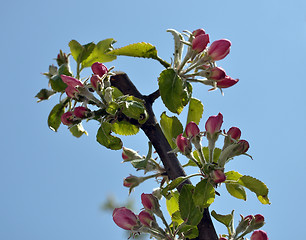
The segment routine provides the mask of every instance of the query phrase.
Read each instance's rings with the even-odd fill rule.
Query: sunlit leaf
[[[62,103],[58,103],[60,104],[55,105],[51,111],[48,117],[48,125],[51,130],[56,132],[58,129],[61,123],[61,117],[64,112],[64,105]]]
[[[214,202],[215,196],[215,192],[214,188],[210,182],[206,179],[203,179],[197,184],[194,191],[193,198],[195,205],[198,206],[203,209],[208,207]]]
[[[96,137],[97,141],[102,145],[113,150],[118,150],[122,148],[122,143],[120,138],[116,137],[111,135],[111,128],[112,128],[111,124],[107,122],[103,122],[98,130]]]
[[[73,126],[69,129],[73,136],[77,137],[78,138],[82,136],[83,134],[88,135],[88,134],[83,127],[82,123],[80,123],[78,124]]]
[[[218,214],[213,210],[211,213],[212,216],[218,221],[223,224],[227,227],[230,228],[233,221],[233,219],[234,209],[231,214],[224,215]]]
[[[179,193],[177,192],[172,192],[171,197],[170,199],[166,199],[166,205],[168,212],[172,219],[172,221],[176,222],[179,225],[183,223],[184,222],[181,217],[179,213]]]
[[[165,105],[171,112],[179,114],[181,113],[184,107],[188,102],[191,94],[190,89],[177,74],[174,69],[167,69],[163,71],[162,71],[159,77],[159,87],[160,93],[162,100]]]
[[[246,200],[247,199],[245,190],[240,184],[234,183],[226,183],[226,188],[229,193],[234,197],[238,198],[239,199],[243,199],[245,202]]]
[[[113,48],[112,45],[113,44],[116,42],[113,38],[109,38],[101,41],[96,44],[93,50],[87,59],[82,62],[82,68],[89,67],[94,63],[97,62],[101,62],[103,63],[112,61],[116,59],[117,58],[115,55],[111,55],[107,53]]]
[[[174,149],[176,148],[176,143],[172,141],[174,140],[172,139],[176,139],[176,138],[179,134],[183,132],[183,127],[181,123],[178,118],[174,116],[172,117],[168,117],[164,111],[161,115],[160,120],[160,124],[163,132],[169,143],[173,150]]]
[[[187,119],[187,124],[192,121],[196,123],[197,124],[199,124],[200,120],[201,120],[204,108],[202,102],[199,100],[195,98],[191,98],[189,104]]]
[[[148,58],[157,59],[157,51],[155,47],[149,43],[141,42],[140,43],[136,43],[132,44],[119,48],[113,50],[108,53],[108,54],[115,55],[119,55],[137,57]]]
[[[112,126],[112,131],[117,134],[122,135],[134,135],[138,133],[140,128],[124,120],[122,121],[113,123]]]

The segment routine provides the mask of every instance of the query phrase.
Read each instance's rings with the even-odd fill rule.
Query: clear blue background
[[[204,28],[210,35],[211,41],[226,37],[232,41],[231,54],[219,63],[229,75],[241,80],[235,87],[225,90],[224,98],[218,91],[207,92],[208,87],[196,83],[194,96],[204,101],[205,112],[200,125],[202,131],[207,117],[222,112],[224,116],[224,129],[238,125],[242,130],[242,138],[247,139],[251,146],[249,153],[253,156],[254,161],[242,156],[227,165],[227,170],[234,170],[257,177],[266,183],[270,189],[271,206],[261,205],[252,192],[248,192],[248,202],[231,198],[222,187],[220,196],[210,208],[224,215],[236,208],[235,221],[239,221],[239,214],[246,215],[260,213],[266,217],[266,225],[262,228],[268,232],[270,239],[300,239],[304,233],[305,199],[305,123],[306,11],[306,2],[302,0],[288,1],[281,0],[259,1],[228,0],[212,1],[102,1],[18,1],[2,2],[0,18],[1,33],[0,46],[1,89],[0,196],[0,239],[7,240],[126,239],[125,233],[112,222],[111,213],[100,211],[101,205],[109,194],[113,194],[119,202],[125,202],[128,192],[122,185],[122,179],[130,173],[139,175],[129,165],[121,164],[121,151],[109,151],[95,141],[95,136],[98,125],[94,123],[84,123],[89,135],[76,139],[62,125],[57,134],[48,129],[46,121],[52,106],[57,103],[59,97],[53,97],[50,101],[37,104],[34,97],[41,88],[47,87],[47,79],[40,73],[48,71],[48,66],[53,63],[59,49],[69,52],[68,42],[74,38],[83,44],[111,37],[117,39],[116,48],[135,42],[145,41],[156,45],[160,56],[170,62],[173,50],[173,38],[165,29],[172,28],[180,31]],[[120,56],[117,61],[105,64],[127,73],[142,93],[147,94],[157,89],[157,77],[163,68],[159,63],[144,59],[132,59]],[[123,138],[126,147],[137,149],[144,155],[147,150],[147,140],[142,132],[135,136]],[[141,192],[149,192],[157,185],[150,181],[130,195],[135,199],[137,213],[141,207],[139,196]],[[163,110],[159,99],[154,107],[158,117]],[[218,233],[225,233],[226,229],[218,223],[214,223]]]

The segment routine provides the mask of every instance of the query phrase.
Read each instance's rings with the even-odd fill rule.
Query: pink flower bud
[[[142,193],[141,197],[141,201],[145,209],[149,210],[154,211],[158,209],[159,209],[159,205],[158,200],[153,194],[148,194]]]
[[[77,93],[79,93],[79,92],[76,88],[71,86],[67,86],[65,90],[66,93],[68,97],[73,98],[75,98]]]
[[[253,215],[249,215],[245,217],[244,216],[243,221],[247,221],[249,225],[250,223],[253,219]]]
[[[210,116],[206,122],[205,127],[206,131],[212,135],[219,132],[222,124],[223,122],[223,116],[220,112],[218,115],[214,116]]]
[[[217,184],[217,183],[221,183],[225,181],[226,180],[226,176],[223,170],[219,169],[215,169],[217,170],[213,170],[210,175],[212,180],[213,180],[213,182]]]
[[[214,41],[210,46],[208,50],[208,54],[214,62],[215,61],[220,60],[224,58],[229,54],[230,50],[231,43],[229,40],[225,39],[221,39],[221,40]]]
[[[73,125],[74,123],[74,117],[73,112],[69,111],[67,112],[63,114],[62,114],[61,118],[61,122],[65,125]]]
[[[96,62],[92,64],[91,68],[94,74],[96,74],[101,77],[105,74],[107,74],[108,70],[106,66],[102,63],[98,62]]]
[[[198,30],[194,30],[192,33],[194,37],[196,37],[200,35],[205,34],[205,30],[203,29],[196,29]]]
[[[226,76],[226,77],[218,81],[217,82],[217,87],[220,88],[227,88],[232,86],[236,84],[239,80],[240,79],[234,79],[228,76]]]
[[[62,78],[63,82],[67,84],[67,86],[74,87],[74,88],[78,86],[84,87],[82,86],[84,86],[82,82],[79,80],[70,76],[62,75],[61,76],[61,80]]]
[[[223,69],[219,67],[213,67],[210,71],[209,76],[207,78],[209,79],[216,80],[216,81],[224,79],[226,77],[226,73],[225,73],[224,69]]]
[[[209,42],[209,35],[207,34],[202,34],[200,35],[199,35],[193,39],[192,44],[192,49],[198,53],[202,52],[206,47]]]
[[[176,143],[179,150],[184,154],[189,154],[191,151],[192,147],[190,141],[186,138],[181,135],[183,134],[179,134],[176,139]]]
[[[252,224],[254,228],[254,229],[258,229],[260,228],[265,224],[264,220],[264,216],[260,214],[256,214],[254,217],[254,222]]]
[[[133,228],[134,227],[138,225],[137,222],[137,216],[130,210],[124,207],[120,207],[122,208],[115,208],[113,212],[113,219],[116,224],[120,227],[126,230],[132,230]]]
[[[186,127],[185,132],[188,138],[189,137],[193,137],[197,136],[200,132],[200,130],[197,124],[192,121],[190,122],[186,125]]]
[[[97,74],[96,74],[92,75],[92,76],[90,80],[91,84],[93,87],[93,88],[97,89],[99,81],[100,83],[101,81],[101,80]]]
[[[249,143],[245,140],[239,140],[238,143],[239,146],[237,150],[236,149],[236,154],[239,155],[247,152],[249,148]]]
[[[267,233],[261,230],[256,230],[256,232],[255,230],[251,236],[250,240],[268,240],[268,238]]]
[[[229,137],[230,135],[232,139],[238,140],[240,138],[241,134],[241,132],[239,128],[235,127],[231,127],[228,131],[227,134]]]
[[[142,181],[143,183],[143,178],[141,177],[133,176],[135,175],[131,175],[127,177],[126,177],[123,182],[123,186],[127,187],[132,189],[139,185]]]
[[[140,221],[144,226],[151,227],[152,222],[155,221],[154,215],[153,217],[148,211],[144,210],[140,212],[138,216],[138,217]]]
[[[131,149],[124,147],[123,146],[122,153],[122,157],[124,161],[130,161],[139,159],[143,159],[142,158],[138,153],[138,152],[132,149]]]
[[[83,119],[87,117],[87,116],[90,111],[90,110],[85,107],[81,106],[77,107],[74,109],[74,115],[79,118]]]

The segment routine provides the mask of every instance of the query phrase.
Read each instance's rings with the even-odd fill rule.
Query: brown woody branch
[[[141,127],[141,128],[147,136],[151,142],[159,156],[166,170],[168,177],[172,180],[178,177],[183,176],[187,176],[179,161],[174,153],[170,152],[172,149],[166,138],[163,133],[157,121],[154,113],[152,107],[153,102],[157,99],[160,95],[158,90],[147,96],[142,95],[135,86],[125,73],[119,73],[116,75],[111,77],[111,82],[112,86],[116,87],[124,94],[131,95],[141,99],[145,101],[146,109],[149,115],[148,119]],[[217,240],[218,238],[211,219],[208,209],[206,208],[204,211],[202,219],[198,226],[199,231],[199,235],[195,240]],[[192,184],[188,179],[177,188],[179,192],[184,184]]]

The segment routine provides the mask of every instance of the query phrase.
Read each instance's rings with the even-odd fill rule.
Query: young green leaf
[[[187,119],[187,124],[192,121],[196,123],[197,124],[199,124],[200,120],[201,120],[204,109],[203,105],[201,101],[195,98],[191,98],[189,104]]]
[[[124,120],[122,121],[113,123],[112,126],[112,131],[117,134],[122,135],[126,135],[124,136],[130,135],[134,135],[138,133],[140,128]]]
[[[245,190],[240,184],[234,183],[226,183],[226,188],[229,193],[234,197],[238,198],[239,199],[243,199],[245,202],[246,200],[247,199]]]
[[[65,84],[59,75],[55,75],[51,77],[49,81],[50,84],[52,89],[57,92],[63,92],[67,87],[66,82]]]
[[[50,97],[56,93],[55,91],[47,89],[41,89],[36,95],[35,97],[38,98],[37,102],[40,102],[44,100],[48,100]]]
[[[82,45],[78,42],[75,40],[71,40],[69,43],[71,54],[77,63],[79,64],[81,63],[89,57],[93,51],[95,47],[95,45],[93,42],[83,45]]]
[[[193,200],[193,194],[194,188],[195,187],[190,184],[185,184],[182,188],[180,193],[179,200],[179,207],[182,219],[186,222],[186,224],[194,226],[198,225],[202,218],[202,213],[198,207],[195,204]]]
[[[85,59],[82,63],[82,68],[90,67],[93,63],[98,62],[109,62],[115,60],[117,57],[115,55],[111,55],[107,53],[113,48],[112,43],[113,45],[116,41],[112,38],[110,38],[101,41],[96,44],[93,50],[87,59]]]
[[[98,130],[96,137],[97,141],[102,145],[110,149],[114,150],[118,150],[122,148],[122,143],[120,138],[116,137],[111,135],[111,128],[112,128],[111,124],[107,122],[103,122]]]
[[[222,150],[218,148],[215,148],[214,151],[213,161],[216,163],[217,162]],[[209,159],[209,151],[208,147],[202,147],[202,151],[205,157],[205,159]],[[199,155],[196,149],[193,153],[194,156],[196,160],[200,161]]]
[[[150,44],[151,43],[139,42],[141,43],[136,43],[132,44],[119,48],[113,50],[108,53],[108,54],[115,55],[119,55],[136,57],[149,58],[156,59],[158,58],[157,53],[156,47]]]
[[[64,112],[64,104],[60,103],[56,105],[55,105],[51,111],[48,117],[48,125],[51,130],[57,132],[58,129],[61,123],[61,117]]]
[[[172,190],[182,183],[184,181],[189,178],[187,177],[179,177],[175,179],[162,190],[161,194],[165,196],[166,195],[168,191]]]
[[[257,197],[262,204],[270,204],[268,197],[268,193],[269,191],[267,187],[264,183],[257,179],[253,177],[249,176],[243,176],[239,178],[239,183],[253,192],[257,195]]]
[[[233,219],[234,209],[231,214],[224,215],[218,214],[213,210],[211,213],[212,216],[218,221],[223,224],[228,228],[231,228],[231,225],[233,221]]]
[[[226,177],[226,180],[230,180],[237,181],[244,175],[242,175],[240,173],[233,171],[229,171],[225,173]]]
[[[176,139],[179,134],[183,132],[183,127],[181,123],[178,118],[174,116],[172,117],[168,117],[164,111],[161,115],[160,120],[160,124],[163,132],[169,143],[173,150],[174,149],[176,148],[176,143],[172,140],[175,139]]]
[[[83,127],[82,123],[80,123],[78,124],[73,126],[69,129],[73,136],[77,137],[78,138],[82,136],[83,134],[88,135],[88,134]]]
[[[174,69],[170,69],[163,70],[160,75],[159,78],[159,87],[160,93],[162,100],[165,105],[171,112],[179,114],[181,113],[184,107],[188,102],[189,101],[188,96],[190,97],[190,90],[180,77],[181,76],[178,76]]]
[[[166,205],[168,212],[171,217],[172,221],[177,223],[179,225],[183,223],[184,222],[181,217],[179,211],[179,194],[176,190],[175,192],[172,192],[171,197],[170,199],[166,199]]]
[[[199,230],[198,230],[197,226],[185,225],[180,229],[179,233],[183,233],[185,238],[192,239],[197,238],[199,234]]]
[[[214,188],[210,182],[206,179],[202,179],[196,186],[193,195],[193,199],[196,206],[200,207],[202,209],[209,207],[214,201],[215,197],[215,192]]]

